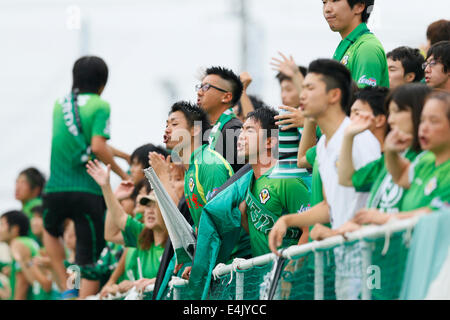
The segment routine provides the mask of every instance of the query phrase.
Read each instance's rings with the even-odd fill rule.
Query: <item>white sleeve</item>
[[[368,129],[354,138],[353,150],[352,154],[353,160],[353,164],[356,170],[358,170],[367,164],[376,160],[381,157],[381,150],[380,145],[378,141],[372,133]]]

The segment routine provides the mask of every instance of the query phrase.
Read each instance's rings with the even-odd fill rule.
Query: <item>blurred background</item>
[[[269,62],[278,51],[292,55],[297,63],[306,66],[314,59],[332,56],[340,40],[339,34],[331,32],[322,15],[322,2],[318,0],[96,0],[0,0],[0,144],[1,148],[0,177],[0,214],[7,210],[21,208],[20,203],[14,199],[15,180],[19,171],[33,165],[49,176],[53,104],[55,100],[69,92],[71,85],[71,69],[76,59],[85,54],[98,55],[105,60],[109,68],[109,80],[102,97],[111,104],[112,145],[129,153],[144,143],[161,144],[168,109],[175,100],[197,100],[194,86],[198,83],[201,70],[212,65],[220,65],[233,69],[237,74],[248,70],[254,79],[248,91],[257,95],[274,108],[281,103],[279,86]],[[426,28],[431,22],[443,18],[449,19],[449,0],[377,0],[368,26],[382,42],[387,52],[401,45],[420,47],[425,43]],[[125,170],[129,166],[124,162],[118,162]],[[114,176],[113,185],[120,181]]]

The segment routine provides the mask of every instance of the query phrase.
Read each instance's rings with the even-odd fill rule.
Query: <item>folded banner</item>
[[[177,264],[187,263],[192,261],[194,256],[195,248],[197,240],[193,228],[186,220],[164,188],[153,168],[150,167],[144,170],[145,175],[154,190],[166,227],[176,255]]]
[[[239,209],[239,204],[243,202],[250,182],[253,175],[253,171],[243,171],[239,170],[233,180],[234,182],[219,193],[207,203],[203,210],[200,221],[197,247],[188,285],[190,295],[189,299],[207,299],[209,291],[213,269],[219,263],[225,263],[229,262],[235,258],[247,258],[251,256],[250,241],[249,236],[241,226],[241,213]]]

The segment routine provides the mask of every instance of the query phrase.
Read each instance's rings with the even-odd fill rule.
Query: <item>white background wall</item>
[[[131,153],[137,147],[148,142],[160,144],[168,109],[173,101],[182,99],[195,100],[194,88],[200,68],[212,65],[224,65],[240,73],[240,27],[237,12],[238,0],[71,0],[0,0],[0,213],[21,206],[14,198],[14,183],[19,171],[29,166],[36,166],[49,176],[52,107],[56,98],[66,94],[71,86],[71,69],[74,62],[80,55],[86,53],[98,55],[105,59],[110,69],[110,77],[103,96],[112,106],[112,145]],[[339,35],[330,31],[322,15],[321,0],[247,0],[250,18],[249,43],[249,68],[256,79],[252,90],[275,108],[280,102],[278,84],[269,65],[270,59],[278,50],[293,55],[297,63],[306,65],[315,58],[331,56],[340,40]],[[369,25],[388,51],[402,45],[419,46],[425,43],[425,30],[430,23],[441,18],[450,18],[448,14],[450,5],[448,0],[377,0]],[[81,26],[77,30],[76,13],[73,9],[80,10]],[[128,168],[124,162],[119,162],[123,167]]]

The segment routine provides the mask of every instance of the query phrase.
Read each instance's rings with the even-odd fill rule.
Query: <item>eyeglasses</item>
[[[202,92],[206,92],[207,91],[211,88],[213,88],[222,92],[228,92],[228,91],[217,87],[208,83],[204,83],[206,84],[199,84],[195,86],[195,88],[197,92],[201,90]]]
[[[436,60],[432,60],[429,62],[424,62],[422,65],[422,69],[425,70],[428,66],[432,67],[436,65],[438,62]]]

